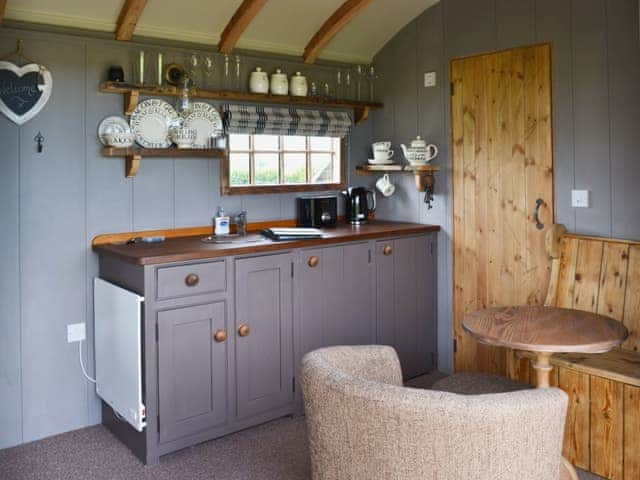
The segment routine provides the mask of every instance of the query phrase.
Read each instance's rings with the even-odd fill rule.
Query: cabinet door
[[[159,392],[160,442],[172,440],[224,423],[227,418],[227,380],[228,348],[226,342],[216,342],[213,338],[216,330],[227,330],[226,309],[225,301],[158,312],[158,370]]]
[[[435,336],[435,306],[434,302],[435,272],[433,236],[427,235],[376,242],[377,337],[378,343],[390,345],[397,350],[405,378],[410,378],[429,371],[434,368]]]
[[[288,254],[282,254],[236,260],[235,323],[236,337],[237,406],[239,418],[249,417],[291,403],[293,398],[292,373],[293,352],[292,299],[292,257]],[[248,327],[248,331],[240,332],[243,326]]]
[[[299,285],[299,304],[300,351],[297,356],[298,360],[307,352],[324,346],[337,345],[370,344],[375,342],[375,325],[374,302],[369,245],[364,243],[302,251]]]

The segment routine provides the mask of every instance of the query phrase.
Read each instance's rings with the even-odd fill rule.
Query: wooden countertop
[[[203,235],[166,239],[164,243],[150,244],[110,244],[94,246],[94,250],[101,255],[111,255],[127,262],[139,265],[146,265],[213,258],[227,256],[276,251],[327,245],[345,242],[432,232],[441,230],[439,226],[400,222],[374,221],[368,224],[359,226],[340,224],[336,228],[324,229],[324,238],[316,239],[276,242],[268,239],[257,233],[251,233],[242,239],[232,243],[216,244],[202,242]]]

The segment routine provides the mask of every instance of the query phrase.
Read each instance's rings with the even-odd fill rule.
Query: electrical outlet
[[[437,83],[436,78],[436,72],[429,72],[424,74],[424,87],[435,87]]]
[[[589,208],[589,190],[572,190],[571,195],[572,203],[572,207],[579,208]]]
[[[67,325],[67,339],[68,343],[83,341],[85,339],[86,335],[85,323],[77,323],[75,324],[71,324]]]

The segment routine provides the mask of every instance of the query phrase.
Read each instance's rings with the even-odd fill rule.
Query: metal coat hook
[[[38,133],[34,138],[35,143],[36,141],[37,147],[37,151],[38,153],[42,153],[43,149],[43,145],[45,140],[45,137],[40,133],[42,132],[38,132]]]

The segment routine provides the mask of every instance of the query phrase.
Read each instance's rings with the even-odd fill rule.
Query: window
[[[296,136],[257,134],[232,134],[228,135],[228,166],[223,171],[223,194],[265,193],[274,192],[324,190],[341,188],[344,184],[343,152],[342,139],[334,137]]]

